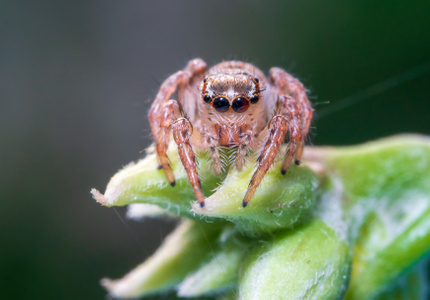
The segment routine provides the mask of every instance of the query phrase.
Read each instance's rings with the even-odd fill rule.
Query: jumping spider
[[[239,171],[243,167],[247,148],[259,151],[258,165],[243,200],[243,207],[247,205],[276,157],[280,145],[288,132],[290,140],[281,171],[283,175],[295,158],[295,164],[299,165],[304,147],[304,140],[308,132],[313,113],[311,105],[307,97],[305,88],[299,80],[280,68],[271,68],[268,80],[260,70],[251,64],[239,61],[227,61],[218,64],[208,70],[205,62],[199,58],[189,61],[184,70],[176,72],[164,81],[150,109],[149,118],[152,132],[156,145],[156,152],[159,164],[164,170],[168,180],[174,186],[175,180],[167,155],[170,133],[172,129],[174,139],[178,147],[179,156],[187,174],[195,195],[200,205],[204,207],[204,196],[202,192],[193,147],[199,149],[210,149],[213,169],[216,174],[222,172],[218,146],[237,148],[236,167]],[[171,95],[177,92],[178,100],[171,100]]]

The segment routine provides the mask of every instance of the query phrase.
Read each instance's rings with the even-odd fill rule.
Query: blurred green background
[[[200,56],[211,65],[225,59],[241,59],[254,63],[266,72],[272,66],[280,66],[298,76],[309,89],[312,102],[331,102],[317,105],[311,140],[314,145],[348,145],[403,132],[430,134],[430,1],[390,1],[61,1],[0,1],[0,180],[1,197],[0,240],[0,299],[102,299],[106,293],[99,285],[100,277],[120,277],[151,253],[174,224],[156,221],[137,223],[121,220],[125,210],[100,207],[89,195],[91,186],[103,190],[109,179],[121,166],[142,156],[141,152],[151,141],[146,114],[160,84],[169,75],[184,66],[189,59]],[[377,95],[367,88],[382,82]],[[358,93],[359,98],[347,98]]]

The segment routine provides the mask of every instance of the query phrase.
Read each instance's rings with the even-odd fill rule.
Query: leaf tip
[[[100,280],[100,285],[106,289],[109,293],[110,296],[114,298],[126,298],[135,297],[137,294],[134,292],[132,279],[130,279],[126,277],[127,278],[125,278],[121,280],[115,280],[108,278],[104,278]]]
[[[107,289],[108,291],[112,290],[112,289],[115,284],[114,280],[107,278],[102,278],[100,281],[100,285]]]
[[[93,199],[94,199],[99,203],[104,206],[107,206],[107,200],[105,196],[96,189],[94,188],[92,188],[90,193],[92,194]]]

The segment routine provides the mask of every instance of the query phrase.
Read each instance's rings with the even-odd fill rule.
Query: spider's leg
[[[297,151],[295,157],[295,161],[293,162],[297,165],[300,165],[300,161],[303,154],[305,145],[305,141],[303,139],[303,142],[302,140],[297,148]]]
[[[191,139],[191,143],[193,147],[200,149],[210,149],[212,165],[215,174],[220,174],[221,170],[221,164],[219,152],[218,145],[219,138],[206,126],[202,126],[201,122],[194,122],[194,128]]]
[[[276,93],[279,95],[289,95],[296,103],[296,105],[290,104],[290,109],[295,110],[292,114],[296,121],[290,125],[298,126],[301,136],[299,141],[292,141],[288,153],[295,155],[295,163],[299,165],[305,144],[304,140],[308,133],[313,114],[313,110],[310,102],[306,94],[306,90],[301,82],[296,78],[282,69],[280,68],[272,68],[270,71],[270,80],[275,89]],[[286,160],[281,171],[284,173],[290,164],[288,163],[287,159],[289,159],[288,154]],[[286,111],[283,112],[288,114]]]
[[[158,159],[160,164],[163,168],[168,179],[172,186],[176,185],[174,177],[169,161],[167,154],[168,147],[170,135],[170,131],[173,120],[178,118],[179,114],[179,107],[178,102],[174,100],[170,100],[163,105],[163,113],[158,134],[158,137],[156,141],[156,150]]]
[[[161,86],[159,91],[150,109],[149,116],[150,125],[153,137],[156,144],[156,152],[159,165],[163,167],[170,183],[174,185],[175,181],[166,154],[167,149],[166,138],[168,142],[171,127],[170,125],[174,118],[172,112],[173,111],[166,110],[167,103],[172,95],[172,94],[176,92],[179,87],[187,85],[193,79],[195,75],[204,72],[206,68],[206,64],[200,59],[194,59],[189,62],[183,71],[179,71],[173,74],[166,79]]]
[[[172,126],[174,139],[178,147],[178,152],[182,163],[186,171],[188,178],[198,202],[202,208],[204,205],[204,195],[203,195],[199,178],[197,171],[197,167],[195,155],[190,142],[191,137],[193,132],[193,128],[190,122],[185,118],[180,118],[174,121]]]
[[[242,170],[245,160],[246,153],[249,146],[251,144],[252,138],[255,138],[256,134],[256,133],[255,129],[249,129],[244,132],[240,134],[239,142],[237,150],[236,163],[236,167],[238,171]]]
[[[301,129],[302,129],[301,123],[300,110],[297,102],[292,99],[288,97],[284,97],[286,98],[285,103],[288,119],[288,124],[290,140],[288,145],[288,149],[281,169],[281,173],[285,175],[286,171],[291,164],[294,157],[296,157],[296,161],[299,161],[296,156],[300,148],[304,143]]]
[[[303,152],[305,145],[305,139],[308,133],[310,126],[313,114],[313,110],[309,101],[305,104],[303,111],[302,120],[303,125],[302,129],[302,133],[303,139],[298,149],[295,159],[295,163],[299,166],[300,162]]]
[[[186,83],[185,73],[183,71],[179,71],[166,79],[161,86],[159,91],[152,105],[148,116],[154,140],[157,142],[159,135],[161,122],[164,120],[164,106],[169,100],[173,93],[175,93],[177,88],[180,83]]]
[[[215,171],[215,174],[219,175],[221,171],[221,164],[218,146],[218,141],[213,138],[214,137],[209,137],[207,140],[207,142],[210,148],[211,153],[211,157],[214,173]]]
[[[267,141],[258,159],[258,165],[256,170],[251,180],[244,198],[242,204],[244,208],[253,196],[256,189],[263,179],[273,162],[279,150],[279,146],[283,141],[288,129],[288,122],[285,117],[280,115],[274,116],[269,125],[268,131],[269,133]]]
[[[247,143],[243,142],[244,143],[240,142],[238,146],[236,160],[236,166],[237,170],[241,171],[243,167],[247,150]]]

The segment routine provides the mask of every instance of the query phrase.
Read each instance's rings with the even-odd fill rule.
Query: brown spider
[[[279,147],[288,132],[290,138],[287,152],[281,170],[283,175],[295,158],[295,164],[299,165],[304,147],[304,140],[308,132],[313,112],[304,87],[300,81],[282,69],[276,67],[271,69],[268,80],[260,70],[251,64],[239,61],[227,61],[216,65],[208,70],[205,62],[199,58],[189,61],[184,70],[176,72],[164,81],[150,109],[149,118],[152,132],[156,145],[156,151],[158,160],[172,186],[176,184],[167,154],[170,132],[172,130],[181,161],[186,171],[195,195],[200,205],[204,207],[204,196],[202,192],[193,148],[210,149],[213,169],[216,174],[222,172],[218,146],[237,148],[236,161],[236,169],[241,170],[244,164],[245,156],[248,148],[259,151],[258,165],[251,180],[243,201],[244,208],[252,197],[276,157]],[[171,96],[177,91],[178,100],[171,100]]]

